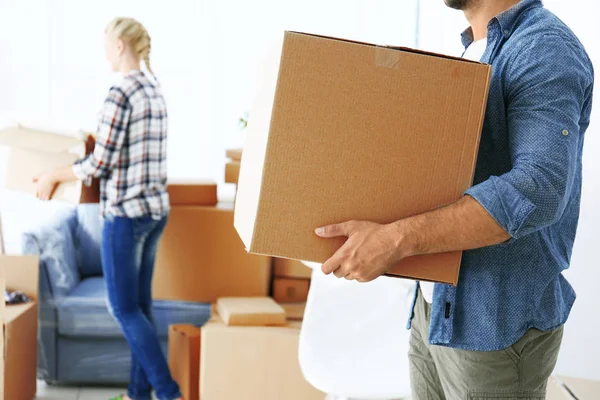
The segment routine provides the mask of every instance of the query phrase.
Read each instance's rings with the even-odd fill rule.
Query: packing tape
[[[379,47],[379,46],[375,48],[375,63],[378,68],[399,69],[400,59],[400,51],[386,47]]]

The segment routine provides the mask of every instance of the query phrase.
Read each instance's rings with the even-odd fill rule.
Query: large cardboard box
[[[185,400],[199,400],[199,379],[200,337],[200,328],[190,325],[171,325],[169,328],[169,346],[168,350],[169,360],[169,367],[174,380],[179,384],[182,395]]]
[[[292,260],[279,258],[274,258],[274,276],[278,277],[287,278],[291,278],[310,279],[312,276],[312,269],[301,262],[296,260]]]
[[[229,326],[281,326],[285,325],[286,319],[286,313],[284,309],[271,298],[267,297],[227,297],[218,299],[216,306],[218,314],[223,322]]]
[[[33,179],[44,173],[54,169],[71,165],[77,160],[83,157],[88,152],[92,151],[93,147],[86,149],[86,143],[83,139],[18,126],[5,129],[0,132],[0,146],[7,147],[9,152],[5,183],[7,189],[36,194],[36,186]],[[90,187],[79,181],[60,184],[53,195],[53,199],[68,201],[74,203],[95,203],[99,202],[100,185],[98,179],[93,179]]]
[[[220,320],[214,319],[202,327],[202,342],[200,367],[201,371],[200,388],[202,400],[258,399],[263,400],[324,400],[325,394],[312,387],[303,377],[298,360],[298,344],[300,329],[300,323],[290,323],[284,327],[228,327]]]
[[[273,281],[273,298],[279,303],[298,303],[307,301],[310,285],[310,280],[306,279],[275,278]]]
[[[37,302],[39,263],[38,257],[28,256],[0,256],[0,269],[5,276],[5,287],[9,290],[18,290],[23,292],[35,302],[18,305],[12,305],[6,306],[3,317],[2,334],[2,341],[4,345],[4,350],[2,354],[4,358],[3,366],[4,400],[30,400],[34,398],[36,393],[37,339]]]
[[[169,198],[171,206],[214,206],[218,204],[217,195],[217,184],[213,181],[197,181],[169,180],[168,187]]]
[[[197,302],[215,302],[220,297],[240,297],[267,296],[269,292],[269,285],[271,274],[271,258],[248,254],[233,226],[233,204],[221,204],[216,207],[177,206],[172,207],[167,226],[158,247],[153,286],[153,297],[158,300],[175,300]]]
[[[577,378],[558,376],[554,376],[549,379],[546,400],[595,400],[600,399],[600,381],[595,381]]]
[[[251,115],[241,168],[235,218],[235,226],[249,252],[323,263],[344,243],[344,239],[322,240],[313,232],[317,227],[352,220],[364,220],[386,223],[431,210],[458,200],[472,184],[492,68],[480,63],[403,48],[393,48],[286,31],[281,50],[265,68],[266,80]],[[392,274],[413,278],[457,284],[461,252],[408,259],[393,269]]]

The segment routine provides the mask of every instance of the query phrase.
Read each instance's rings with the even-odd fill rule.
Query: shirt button
[[[568,136],[569,135],[569,131],[565,129],[565,130],[562,131],[562,135],[564,136]]]
[[[507,35],[509,34],[509,31],[508,30],[504,30],[504,34]]]

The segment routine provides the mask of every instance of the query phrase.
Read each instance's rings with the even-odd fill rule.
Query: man
[[[365,282],[375,279],[405,257],[465,249],[458,286],[436,284],[433,291],[417,287],[413,312],[410,347],[411,381],[415,399],[544,399],[547,379],[555,366],[562,337],[562,329],[575,299],[575,292],[561,273],[569,264],[578,221],[582,178],[582,148],[592,105],[593,69],[585,50],[573,33],[537,0],[445,0],[448,6],[464,11],[471,27],[462,34],[468,54],[494,66],[474,185],[458,202],[444,208],[386,225],[354,221],[317,229],[317,234],[324,238],[347,236],[346,244],[322,266],[323,273],[334,273],[337,277]]]

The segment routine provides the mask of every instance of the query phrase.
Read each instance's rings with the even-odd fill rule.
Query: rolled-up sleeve
[[[593,83],[593,74],[584,53],[573,48],[560,37],[549,35],[533,41],[517,55],[506,72],[506,91],[508,131],[508,143],[512,165],[512,170],[500,176],[493,176],[469,189],[466,193],[477,200],[499,224],[514,238],[519,238],[556,223],[561,218],[568,202],[580,161],[578,150],[582,142],[581,121],[582,110],[589,105]]]
[[[78,179],[89,182],[90,177],[101,178],[110,176],[111,171],[118,162],[120,153],[122,149],[128,126],[131,112],[131,108],[125,93],[117,87],[112,87],[104,103],[96,135],[96,140],[94,151],[82,159],[74,163],[73,168],[73,172]]]

